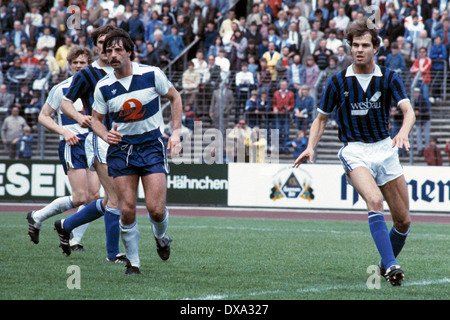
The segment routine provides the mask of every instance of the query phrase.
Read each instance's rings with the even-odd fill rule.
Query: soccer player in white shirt
[[[144,189],[146,205],[152,225],[158,254],[163,261],[169,259],[171,239],[166,235],[169,214],[165,205],[166,193],[166,175],[168,171],[166,149],[170,151],[172,157],[181,151],[180,135],[181,127],[182,105],[181,96],[159,68],[134,63],[134,45],[128,34],[122,30],[116,30],[109,33],[105,39],[103,48],[114,71],[98,82],[94,94],[94,107],[92,119],[92,128],[97,135],[110,144],[107,157],[108,171],[109,175],[114,177],[114,185],[119,198],[121,213],[120,223],[122,240],[128,260],[126,274],[140,274],[139,245],[139,232],[136,219],[136,198],[140,179]],[[173,125],[174,130],[165,148],[161,139],[161,130],[164,124],[161,109],[161,96],[168,98],[171,103]],[[103,119],[109,113],[114,124],[110,131],[104,126]]]

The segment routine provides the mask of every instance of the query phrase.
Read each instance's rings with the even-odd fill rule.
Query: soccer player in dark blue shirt
[[[410,145],[408,136],[415,122],[414,112],[398,75],[393,71],[375,64],[374,58],[380,43],[376,29],[370,27],[368,20],[357,20],[346,29],[346,38],[350,45],[354,61],[352,65],[329,79],[318,110],[318,115],[311,127],[308,148],[295,160],[294,167],[298,167],[304,160],[313,161],[314,150],[321,137],[330,114],[336,109],[340,140],[345,144],[339,152],[339,157],[346,172],[348,180],[367,203],[369,226],[374,241],[381,256],[379,266],[380,272],[394,287],[402,284],[404,273],[395,259],[403,247],[410,227],[409,200],[406,183],[398,156],[398,148],[409,150]],[[390,138],[388,128],[392,98],[405,115],[401,128],[395,137]],[[383,199],[385,199],[389,207],[394,224],[389,233],[383,215]]]

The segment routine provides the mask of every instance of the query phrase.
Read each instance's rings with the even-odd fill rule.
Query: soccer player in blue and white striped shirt
[[[346,31],[346,37],[351,47],[351,53],[354,60],[353,64],[328,80],[318,109],[319,113],[311,127],[308,148],[295,160],[294,167],[298,167],[306,159],[312,162],[315,148],[321,137],[330,114],[335,110],[339,127],[339,138],[344,144],[339,153],[339,157],[347,174],[348,180],[355,188],[366,202],[368,209],[369,227],[376,246],[381,256],[380,273],[395,286],[401,285],[404,274],[396,260],[404,244],[410,227],[409,200],[406,183],[398,156],[398,148],[410,149],[408,136],[415,122],[414,112],[398,75],[393,71],[375,64],[374,58],[380,43],[376,29],[370,28],[367,20],[360,20],[350,24]],[[404,114],[402,126],[398,133],[392,140],[389,136],[388,125],[392,98]],[[383,197],[389,206],[394,224],[389,233],[383,215]]]
[[[32,241],[37,244],[39,241],[39,234],[40,226],[44,221],[53,216],[77,207],[81,210],[88,203],[99,197],[100,182],[96,172],[90,171],[86,160],[85,147],[85,140],[89,130],[80,126],[77,122],[69,118],[62,113],[60,109],[60,105],[65,92],[69,87],[72,81],[72,76],[52,88],[42,109],[39,115],[39,123],[51,131],[60,134],[59,157],[64,170],[68,177],[72,192],[71,196],[60,197],[52,201],[50,204],[39,210],[29,212],[27,216],[29,223],[29,229],[28,233]],[[70,68],[73,72],[77,72],[87,66],[93,60],[92,53],[89,49],[76,46],[69,51],[67,58]],[[88,224],[84,224],[74,229],[69,243],[71,248],[78,249],[82,248],[80,242]],[[75,100],[74,107],[79,114],[84,113],[84,107],[81,100]],[[56,112],[59,119],[56,123],[52,116]]]
[[[140,263],[138,251],[139,233],[136,218],[136,200],[139,182],[141,179],[144,190],[146,205],[153,228],[158,253],[162,260],[169,259],[171,239],[166,235],[169,214],[165,205],[166,193],[166,175],[168,171],[166,149],[161,139],[163,120],[161,106],[161,96],[168,98],[171,104],[174,131],[169,140],[167,148],[173,157],[181,150],[180,136],[182,108],[181,96],[159,68],[134,63],[134,45],[128,34],[120,29],[109,33],[105,39],[103,48],[114,71],[98,82],[94,94],[94,107],[92,119],[92,128],[97,135],[110,144],[107,156],[108,174],[114,177],[114,185],[119,198],[121,213],[120,223],[122,240],[128,260],[126,274],[140,273]],[[113,127],[110,131],[104,124],[103,120],[108,114],[113,122]]]

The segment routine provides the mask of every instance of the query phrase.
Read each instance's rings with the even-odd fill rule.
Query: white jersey
[[[114,73],[109,74],[98,82],[94,92],[94,104],[93,109],[97,112],[104,115],[109,115],[113,123],[117,123],[117,131],[123,135],[123,142],[129,144],[136,144],[157,139],[161,136],[164,124],[161,107],[161,101],[160,97],[166,95],[172,84],[161,70],[156,67],[139,64],[132,62],[132,75],[121,79],[117,79]]]
[[[71,119],[62,113],[60,106],[66,91],[70,86],[73,77],[71,77],[54,86],[49,93],[46,102],[53,109],[57,112],[58,120],[58,124],[78,136],[82,135],[86,136],[89,131],[89,128],[84,128],[79,125],[77,121]],[[76,111],[80,113],[85,114],[84,108],[82,103],[80,99],[77,99],[73,105]],[[59,139],[63,139],[62,135]]]

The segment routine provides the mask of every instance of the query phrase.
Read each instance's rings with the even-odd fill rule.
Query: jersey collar
[[[348,68],[347,66],[345,77],[357,76],[355,75],[353,68],[353,64],[351,64]],[[382,77],[382,73],[380,68],[379,66],[375,64],[374,72],[371,75],[373,76]]]

